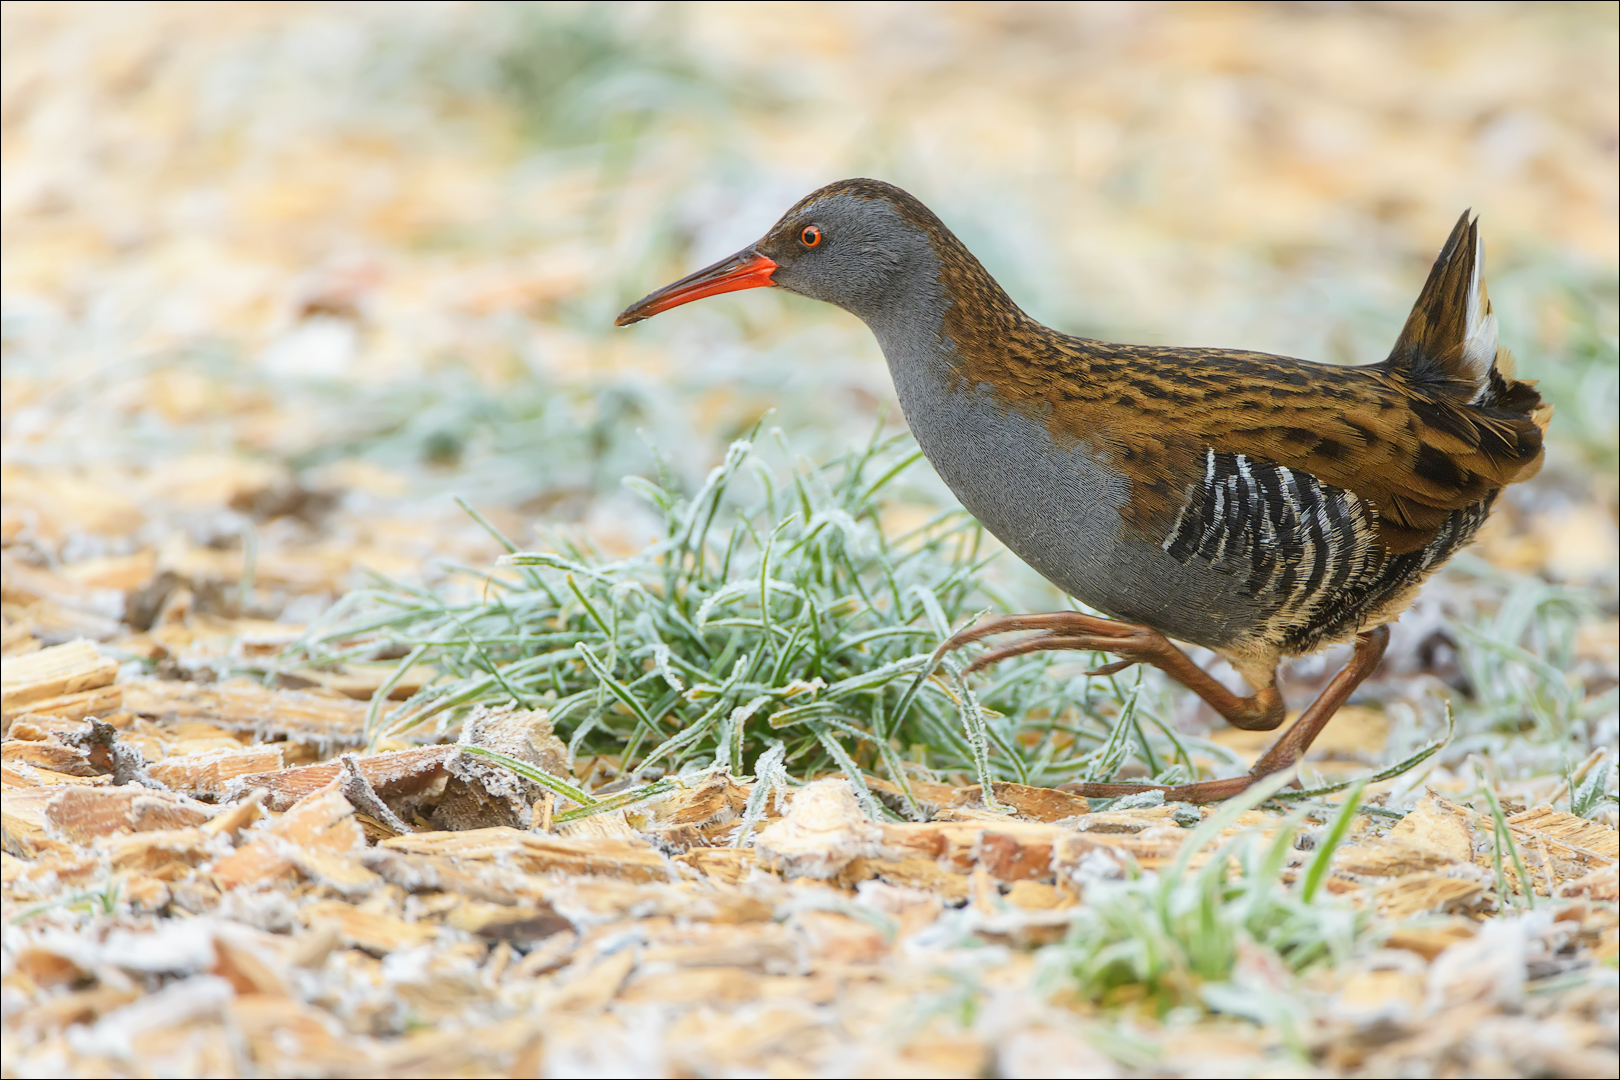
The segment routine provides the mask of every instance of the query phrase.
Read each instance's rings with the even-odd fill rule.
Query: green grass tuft
[[[1279,880],[1307,811],[1300,810],[1275,823],[1273,836],[1249,829],[1216,848],[1217,838],[1245,812],[1270,799],[1291,776],[1279,773],[1222,806],[1190,836],[1173,866],[1160,873],[1133,874],[1122,880],[1089,880],[1066,942],[1042,951],[1045,982],[1053,989],[1066,988],[1105,1006],[1144,1008],[1159,1015],[1187,1007],[1237,1013],[1285,1028],[1289,1008],[1280,989],[1243,985],[1243,963],[1295,975],[1320,965],[1341,963],[1377,930],[1374,917],[1335,897],[1316,895],[1329,864],[1357,808],[1359,789],[1343,804],[1300,881],[1290,887]],[[1188,867],[1206,851],[1209,857],[1194,871]]]
[[[878,520],[894,482],[921,457],[908,437],[875,438],[866,446],[822,467],[767,468],[753,440],[738,441],[695,493],[683,497],[666,481],[626,480],[663,518],[662,537],[627,558],[612,558],[582,542],[560,539],[553,550],[525,553],[501,536],[510,553],[493,572],[465,571],[473,586],[434,591],[389,583],[348,596],[300,645],[298,662],[319,665],[385,652],[438,667],[446,676],[385,716],[377,695],[367,731],[371,744],[429,730],[442,734],[472,706],[508,702],[547,709],[575,755],[597,755],[637,774],[728,766],[736,775],[755,773],[764,754],[794,782],[833,771],[847,775],[873,812],[881,811],[863,776],[884,775],[905,790],[912,775],[955,774],[1049,784],[1077,777],[1109,779],[1133,762],[1155,775],[1190,775],[1189,744],[1220,760],[1218,750],[1172,732],[1145,704],[1139,687],[1110,678],[1052,676],[1076,657],[1045,655],[1005,663],[971,691],[950,666],[919,681],[934,645],[980,612],[1009,606],[986,572],[979,527],[960,510],[941,513],[904,535],[888,536]],[[907,796],[888,809],[916,812]]]

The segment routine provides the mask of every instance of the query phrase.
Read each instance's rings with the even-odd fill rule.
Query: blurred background
[[[496,549],[450,498],[462,496],[523,544],[543,525],[576,524],[610,549],[640,545],[651,522],[618,481],[651,470],[653,445],[690,484],[769,409],[796,452],[820,460],[900,418],[880,355],[864,326],[832,308],[767,291],[717,298],[625,331],[610,325],[625,303],[752,240],[808,189],[853,174],[902,184],[938,211],[1032,314],[1064,330],[1125,341],[1246,347],[1348,364],[1384,357],[1443,238],[1465,206],[1481,214],[1502,338],[1558,407],[1546,471],[1512,493],[1476,551],[1493,570],[1578,589],[1587,695],[1613,694],[1616,562],[1617,32],[1613,3],[862,4],[7,3],[3,10],[3,528],[8,636],[113,638],[197,612],[294,626],[314,616],[371,570],[432,581],[436,559],[488,560]],[[916,469],[916,514],[944,491]]]

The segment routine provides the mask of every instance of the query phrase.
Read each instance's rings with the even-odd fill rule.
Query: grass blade
[[[1308,904],[1313,900],[1330,867],[1333,855],[1346,834],[1353,820],[1368,782],[1365,778],[1354,785],[1335,818],[1326,836],[1319,845],[1305,875],[1301,892],[1302,899]]]

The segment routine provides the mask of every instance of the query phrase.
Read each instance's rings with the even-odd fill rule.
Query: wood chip
[[[272,690],[245,679],[213,684],[137,678],[124,685],[124,709],[160,721],[203,720],[233,731],[250,731],[266,736],[281,735],[297,740],[351,747],[361,742],[367,705],[346,698],[302,692]]]
[[[1116,811],[1105,811],[1087,814],[1072,822],[1073,829],[1089,833],[1116,833],[1123,834],[1138,833],[1151,829],[1176,825],[1173,806],[1158,806]]]
[[[458,900],[445,919],[446,925],[488,940],[536,941],[573,928],[572,923],[560,915],[547,903],[496,904],[474,900]]]
[[[91,730],[90,725],[82,720],[63,718],[30,712],[21,714],[13,718],[8,727],[7,738],[28,741],[62,740],[62,736],[73,736],[85,734]]]
[[[984,861],[1015,877],[1043,876],[1051,871],[1051,848],[1070,834],[1069,830],[1053,825],[1003,818],[989,821],[906,823],[881,826],[882,850],[885,856],[900,858],[919,856],[936,859],[941,865],[958,872],[965,872]]]
[[[250,748],[214,751],[183,756],[172,756],[150,764],[147,769],[151,777],[172,790],[195,796],[214,798],[226,794],[232,780],[280,768],[282,764],[282,749],[273,743]]]
[[[292,999],[262,994],[236,997],[225,1009],[234,1030],[239,1032],[256,1067],[266,1075],[370,1075],[371,1067],[365,1040],[346,1032],[328,1012]]]
[[[87,844],[96,838],[126,833],[173,829],[199,825],[214,815],[210,809],[171,794],[131,785],[113,788],[73,787],[53,791],[43,807],[43,823],[51,834],[76,844]]]
[[[1419,1012],[1424,1004],[1425,982],[1418,972],[1401,969],[1378,969],[1354,972],[1344,983],[1331,1007],[1332,1015],[1336,1018],[1363,1025],[1396,1022]]]
[[[444,776],[444,764],[456,751],[455,746],[443,745],[355,757],[357,768],[376,793],[385,800],[407,797],[422,791]],[[332,783],[342,772],[341,762],[295,767],[272,773],[252,773],[234,777],[233,790],[266,789],[266,807],[274,811],[284,811],[300,800]]]
[[[761,978],[758,972],[738,967],[713,966],[704,968],[685,968],[637,972],[619,997],[623,1003],[658,1005],[666,1002],[685,1000],[735,1004],[754,1000],[762,995]]]
[[[347,895],[362,895],[372,892],[384,882],[382,878],[351,856],[354,850],[330,851],[317,848],[292,849],[286,857],[309,880]],[[364,843],[363,831],[360,843]]]
[[[995,828],[982,832],[972,856],[977,867],[984,869],[999,881],[1009,882],[1030,879],[1043,879],[1052,876],[1052,845],[1059,837],[1036,836]]]
[[[290,970],[284,956],[286,950],[283,939],[238,923],[224,923],[216,929],[214,937],[216,964],[212,973],[228,979],[239,996],[254,994],[285,998],[289,995]]]
[[[363,853],[364,864],[390,883],[410,892],[438,891],[503,905],[545,902],[546,884],[544,879],[495,863],[409,853],[378,846]]]
[[[1083,797],[1059,789],[1035,787],[1013,783],[995,782],[993,790],[1004,811],[1009,808],[1021,819],[1046,822],[1056,821],[1086,813],[1089,805]],[[984,810],[981,786],[958,787],[912,780],[910,787],[912,797],[931,818],[938,819],[954,810]],[[887,795],[892,805],[903,805],[904,797],[900,788],[892,782],[877,780],[868,782],[872,788]]]
[[[385,840],[376,846],[380,849],[463,860],[499,862],[532,874],[555,873],[582,875],[605,875],[633,881],[669,880],[673,875],[668,861],[646,841],[621,839],[579,840],[520,831],[506,826],[467,831],[422,833]]]
[[[1430,912],[1446,911],[1469,903],[1483,894],[1485,887],[1481,881],[1430,873],[1416,873],[1394,879],[1376,890],[1376,900],[1379,913],[1388,918],[1399,920]]]
[[[1005,895],[1006,902],[1027,910],[1057,910],[1074,906],[1078,903],[1078,896],[1069,889],[1055,885],[1040,883],[1030,880],[1019,880],[1012,883]]]
[[[758,861],[753,849],[725,848],[696,848],[673,856],[675,861],[691,867],[708,876],[728,884],[736,884],[747,879]]]
[[[1563,883],[1558,890],[1558,896],[1569,898],[1582,898],[1613,903],[1620,899],[1620,868],[1611,865],[1592,872],[1584,877]]]
[[[1620,832],[1608,827],[1550,807],[1531,808],[1506,819],[1516,833],[1540,837],[1565,848],[1571,853],[1613,863],[1620,858]]]
[[[0,766],[0,785],[6,789],[32,787],[45,787],[65,785],[106,786],[112,784],[114,778],[109,775],[76,776],[13,761],[9,761]]]
[[[0,829],[4,838],[4,849],[8,854],[31,860],[46,851],[72,851],[72,846],[46,836],[45,808],[61,788],[41,787],[18,791],[8,791],[0,802]]]
[[[327,787],[305,798],[281,817],[262,829],[247,843],[212,866],[212,878],[222,891],[273,879],[302,869],[310,877],[329,877],[328,881],[341,887],[369,888],[380,881],[372,872],[351,859],[352,866],[335,865],[330,858],[360,851],[364,846],[364,833],[353,819],[354,809],[338,788],[342,780],[334,779]]]
[[[1444,921],[1427,925],[1411,925],[1399,927],[1391,932],[1385,940],[1386,947],[1414,952],[1431,961],[1450,946],[1470,939],[1477,933],[1478,924],[1466,919],[1453,917]]]
[[[1059,790],[998,782],[993,785],[993,792],[998,802],[1010,807],[1020,816],[1034,821],[1053,822],[1086,814],[1089,808],[1087,800],[1083,797]],[[982,789],[975,786],[963,789],[963,798],[978,798],[982,803]]]
[[[636,966],[637,958],[631,950],[622,950],[591,962],[572,966],[562,978],[562,986],[546,1003],[547,1013],[586,1015],[598,1014],[613,1001],[626,979]]]
[[[936,858],[925,856],[911,856],[903,858],[856,858],[845,866],[836,880],[838,884],[848,887],[862,881],[878,879],[891,885],[918,890],[937,896],[951,903],[960,902],[968,896],[969,880],[967,875],[944,868]]]
[[[750,788],[736,782],[728,772],[721,770],[711,774],[701,786],[676,792],[659,812],[658,824],[704,828],[733,821],[745,810],[751,792]]]
[[[1460,864],[1472,863],[1474,858],[1474,840],[1466,810],[1429,791],[1409,813],[1389,831],[1388,838],[1413,849],[1433,851],[1436,857]]]
[[[1363,877],[1394,877],[1412,873],[1439,871],[1449,867],[1472,866],[1472,860],[1458,861],[1441,848],[1413,843],[1389,836],[1367,840],[1364,844],[1343,846],[1333,854],[1333,867],[1337,872]]]
[[[2,714],[8,719],[26,712],[69,720],[80,720],[90,717],[99,717],[121,710],[123,701],[123,687],[116,685],[107,685],[90,690],[34,700]]]
[[[358,701],[368,702],[385,683],[395,680],[387,696],[389,700],[403,701],[439,677],[439,670],[427,665],[414,665],[396,679],[397,663],[349,663],[334,671],[300,671],[300,677],[328,690]]]
[[[1190,833],[1171,822],[1135,832],[1107,832],[1089,831],[1073,833],[1062,838],[1054,845],[1052,860],[1055,869],[1071,870],[1080,866],[1091,853],[1101,851],[1134,863],[1145,869],[1157,869],[1171,864],[1178,856]],[[1241,824],[1223,832],[1223,838],[1243,830]],[[1207,851],[1192,860],[1195,867],[1209,856]]]
[[[10,657],[0,670],[0,711],[8,715],[22,712],[25,705],[96,689],[111,684],[118,674],[118,662],[103,657],[94,642],[81,639],[19,656]]]
[[[884,932],[869,921],[840,912],[810,910],[797,913],[792,921],[807,940],[811,952],[824,968],[853,964],[869,964],[880,960],[889,953],[889,942]],[[761,970],[787,972],[799,970],[798,945],[780,924],[764,924],[757,928],[753,941]],[[740,936],[733,930],[720,939],[727,956],[739,951],[733,940]],[[768,951],[768,947],[779,943],[780,952]],[[682,966],[699,966],[682,959]],[[649,949],[649,959],[658,954]]]
[[[103,845],[110,865],[115,869],[139,873],[162,880],[175,880],[185,876],[187,871],[215,857],[220,847],[213,835],[194,827],[144,832],[114,837]]]
[[[28,622],[14,622],[8,614],[0,622],[0,655],[7,657],[18,657],[38,651],[43,646],[31,633],[32,624]]]
[[[785,816],[757,832],[754,846],[762,863],[791,877],[829,878],[835,876],[853,859],[877,854],[879,845],[885,842],[885,832],[870,821],[857,802],[849,782],[841,777],[814,781],[796,792]]]
[[[746,806],[750,789],[733,780],[727,771],[713,772],[699,787],[676,791],[649,808],[639,827],[658,836],[663,844],[678,851],[728,842]]]
[[[91,763],[88,750],[82,747],[70,746],[54,740],[27,741],[20,739],[10,739],[0,745],[0,758],[7,766],[26,765],[79,777],[93,776],[101,772]]]
[[[58,1031],[76,1024],[85,1025],[93,1023],[102,1016],[139,999],[142,995],[141,990],[134,985],[111,985],[103,984],[92,988],[73,992],[60,997],[48,998],[39,1004],[13,1014],[11,1021],[13,1025],[26,1025],[32,1030]]]

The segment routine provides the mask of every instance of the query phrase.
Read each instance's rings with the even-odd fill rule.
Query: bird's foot
[[[1139,663],[1164,664],[1180,653],[1164,635],[1151,628],[1074,612],[1057,612],[1048,614],[1001,616],[958,632],[941,644],[934,652],[935,660],[983,638],[1003,633],[1030,630],[1039,631],[1025,638],[991,649],[973,660],[964,670],[964,674],[977,671],[1012,657],[1037,652],[1061,650],[1107,652],[1120,658],[1089,673],[1095,675],[1109,675]]]
[[[1385,625],[1359,634],[1351,661],[1334,678],[1325,690],[1245,775],[1173,786],[1158,785],[1072,782],[1060,785],[1061,790],[1091,798],[1112,798],[1154,790],[1162,791],[1167,802],[1207,803],[1231,798],[1265,777],[1291,767],[1302,758],[1322,729],[1360,684],[1374,672],[1388,645],[1389,629]],[[1236,726],[1268,730],[1281,724],[1281,701],[1272,687],[1270,699],[1261,693],[1246,701],[1254,704],[1245,724],[1229,716]],[[1263,712],[1267,700],[1275,709]]]
[[[1026,637],[989,650],[968,664],[963,674],[971,673],[1012,657],[1041,651],[1068,650],[1106,652],[1119,658],[1089,672],[1104,677],[1139,663],[1154,665],[1198,695],[1232,725],[1247,730],[1272,730],[1283,724],[1285,705],[1273,679],[1249,697],[1239,697],[1199,668],[1162,633],[1149,627],[1073,612],[1055,613],[999,616],[955,633],[935,650],[933,660],[936,664],[942,656],[989,636],[1016,631],[1037,631]]]

